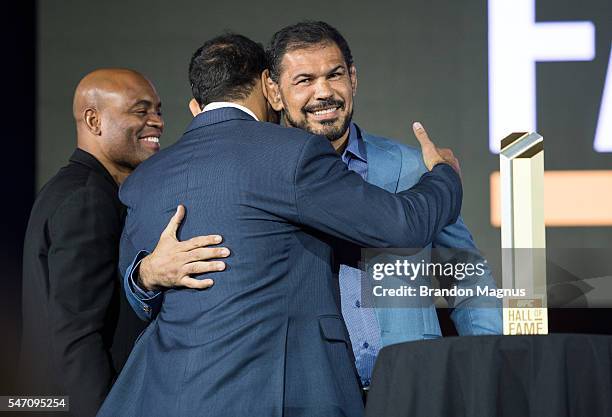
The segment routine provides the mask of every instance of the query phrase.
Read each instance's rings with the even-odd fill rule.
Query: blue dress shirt
[[[380,333],[380,328],[376,314],[375,309],[363,307],[361,297],[361,271],[346,265],[340,265],[339,280],[341,299],[341,309],[349,333],[357,368],[363,388],[369,387],[375,361],[382,344]],[[365,144],[357,127],[351,122],[347,147],[341,157],[349,169],[359,174],[363,179],[367,181],[368,168]]]

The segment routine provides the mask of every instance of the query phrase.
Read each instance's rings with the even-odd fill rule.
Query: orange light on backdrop
[[[544,171],[544,200],[545,222],[547,226],[567,227],[576,226],[612,226],[612,171],[602,170],[589,170],[577,171]],[[499,171],[491,173],[490,180],[490,208],[491,224],[496,227],[500,227],[501,223],[500,210],[500,200]]]

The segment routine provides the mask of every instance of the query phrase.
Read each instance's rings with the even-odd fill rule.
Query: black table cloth
[[[380,352],[375,368],[366,410],[366,417],[530,417],[612,417],[612,336],[569,334],[552,334],[543,336],[488,336],[456,337],[398,344],[386,347]]]

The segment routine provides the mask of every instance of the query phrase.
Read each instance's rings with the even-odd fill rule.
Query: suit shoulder
[[[70,163],[59,170],[42,188],[37,196],[37,200],[50,200],[57,206],[63,201],[69,198],[75,194],[86,192],[117,203],[116,188],[111,182],[101,174],[83,165]]]
[[[256,140],[258,144],[263,145],[266,149],[267,153],[272,153],[278,157],[282,158],[284,162],[284,166],[291,167],[293,163],[297,163],[304,157],[304,153],[308,148],[311,152],[313,146],[318,149],[322,146],[327,146],[331,147],[328,140],[321,136],[318,136],[300,129],[291,127],[286,127],[271,123],[252,122],[253,127],[250,133],[251,138]]]
[[[90,183],[76,188],[69,194],[65,196],[57,207],[56,212],[63,211],[73,212],[78,211],[82,212],[85,216],[101,214],[105,216],[110,213],[119,214],[121,209],[116,193],[112,194],[103,188],[98,186],[92,186]]]
[[[113,230],[120,227],[122,213],[116,194],[112,192],[112,183],[106,188],[105,184],[91,179],[91,170],[84,166],[77,164],[69,164],[56,173],[45,185],[38,194],[31,210],[25,235],[24,247],[31,251],[24,251],[24,257],[33,255],[32,251],[47,250],[52,238],[62,231],[66,233],[75,230],[79,233],[92,233],[82,221],[95,217],[104,230]],[[109,182],[100,175],[100,180]]]
[[[286,140],[293,141],[297,141],[304,143],[310,139],[314,135],[301,129],[290,127],[281,126],[277,124],[265,122],[254,122],[253,125],[256,132],[266,136],[277,137],[281,137]]]
[[[119,210],[120,206],[116,189],[104,176],[87,167],[77,164],[70,164],[60,169],[55,176],[51,178],[38,194],[32,211],[45,212],[51,218],[60,208],[80,204],[85,204],[90,201],[94,210],[93,204],[109,207]]]
[[[402,165],[414,166],[418,166],[422,174],[427,171],[426,167],[423,160],[422,153],[420,149],[413,146],[400,143],[397,143],[402,155]]]
[[[427,170],[423,161],[423,157],[420,149],[410,145],[407,145],[396,140],[370,134],[362,131],[364,141],[372,146],[375,146],[389,152],[399,152],[402,159],[402,176],[407,175],[420,175],[426,172]]]
[[[84,222],[89,219],[96,219],[90,224],[95,224],[105,230],[111,231],[121,226],[122,215],[121,206],[117,204],[117,197],[109,195],[106,191],[98,187],[87,186],[86,181],[68,184],[61,181],[50,181],[37,197],[31,211],[26,234],[26,242],[37,236],[47,236],[46,240],[60,233],[69,233],[76,230],[80,233],[91,233],[90,227],[86,226]]]
[[[363,137],[365,142],[378,147],[385,150],[389,150],[396,149],[409,156],[421,156],[421,151],[417,148],[413,146],[402,143],[397,140],[374,135],[369,133],[363,132]]]

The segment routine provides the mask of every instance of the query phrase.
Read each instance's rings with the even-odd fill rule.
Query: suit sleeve
[[[106,320],[118,311],[113,311],[119,283],[117,274],[118,244],[121,222],[116,209],[108,197],[95,190],[83,188],[70,196],[56,211],[49,221],[49,232],[50,246],[48,255],[49,277],[49,313],[52,325],[50,349],[63,380],[65,390],[71,397],[71,412],[77,415],[95,415],[110,388],[115,373],[110,355],[105,348],[103,337],[112,337],[103,333]]]
[[[439,262],[456,261],[455,256],[468,257],[467,261],[473,264],[481,263],[485,265],[483,277],[473,277],[454,281],[457,287],[465,289],[471,288],[476,294],[476,287],[483,287],[496,288],[496,284],[490,269],[475,244],[473,238],[460,216],[457,221],[443,229],[441,233],[434,238],[433,247],[440,258]],[[482,296],[464,297],[449,299],[449,306],[453,308],[451,316],[459,335],[476,335],[501,334],[503,330],[501,300],[495,297]],[[448,257],[441,256],[448,251]]]
[[[462,198],[461,180],[451,167],[445,164],[439,164],[430,172],[425,173],[417,184],[408,190],[396,194],[390,193],[363,180],[359,175],[348,170],[326,139],[314,135],[304,146],[295,174],[295,196],[299,221],[303,224],[365,247],[395,247],[418,248],[428,245],[445,226],[455,222],[460,213]]]

